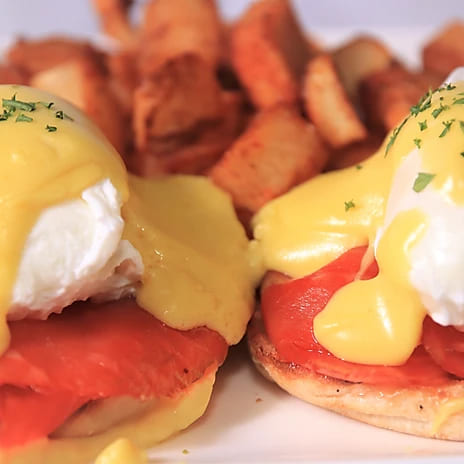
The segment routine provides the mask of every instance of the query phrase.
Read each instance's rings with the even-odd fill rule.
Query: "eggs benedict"
[[[256,317],[249,334],[249,345],[253,358],[280,386],[304,400],[371,424],[417,435],[463,441],[464,395],[464,364],[463,349],[464,295],[461,280],[464,252],[460,238],[463,220],[464,74],[463,68],[455,71],[440,88],[426,94],[399,126],[394,129],[378,152],[360,165],[318,176],[265,206],[254,218],[254,249],[267,271],[261,290],[261,312]]]
[[[255,279],[248,260],[248,241],[228,197],[205,178],[186,176],[148,180],[129,175],[118,154],[100,132],[77,108],[54,96],[25,86],[0,86],[1,111],[0,116],[0,205],[1,213],[0,256],[0,461],[10,463],[88,463],[104,448],[122,436],[140,447],[147,447],[188,426],[205,412],[217,369],[224,360],[229,346],[240,341],[252,311]]]

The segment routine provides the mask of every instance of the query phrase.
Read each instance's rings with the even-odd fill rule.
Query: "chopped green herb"
[[[22,113],[20,113],[17,117],[15,121],[16,122],[29,122],[33,121],[33,118],[30,117],[25,115]]]
[[[55,117],[62,120],[65,119],[69,119],[67,120],[73,121],[73,118],[72,118],[65,113],[61,110],[55,112]]]
[[[417,138],[416,138],[412,141],[414,141],[414,143],[417,147],[418,148],[420,149],[421,147],[422,140]]]
[[[425,189],[435,176],[435,174],[426,173],[422,172],[419,172],[414,182],[413,186],[413,190],[417,193],[418,193]]]
[[[11,112],[4,109],[2,114],[0,114],[0,121],[4,121],[9,119],[8,118],[11,116]]]
[[[385,155],[383,156],[386,156],[389,151],[394,143],[400,131],[404,125],[405,125],[409,118],[408,117],[404,119],[401,124],[394,129],[385,150]]]
[[[456,99],[453,103],[453,105],[462,104],[464,104],[464,97],[462,98]]]
[[[444,105],[441,103],[440,102],[440,107],[432,111],[432,115],[434,118],[435,120],[441,113],[441,112],[449,109],[449,107],[448,105]]]
[[[442,123],[445,127],[442,132],[441,132],[439,136],[440,138],[445,136],[449,131],[452,125],[455,120],[456,119],[452,119],[448,121],[443,121]]]
[[[349,200],[351,201],[346,201],[344,202],[345,208],[345,210],[346,212],[352,208],[356,207],[355,206],[355,204],[353,200]]]
[[[55,126],[51,126],[47,124],[46,126],[46,130],[49,132],[55,132],[57,131],[57,127]]]
[[[418,104],[411,107],[410,111],[413,116],[417,116],[418,114],[431,106],[431,100],[433,92],[430,88],[429,91],[424,95],[422,97],[418,103]]]
[[[464,158],[464,152],[462,152],[461,151],[460,156]]]
[[[422,131],[426,129],[427,129],[427,120],[425,120],[421,122],[418,122],[420,129],[420,131]]]
[[[51,108],[54,104],[54,102],[48,102],[40,101],[37,103],[43,106],[48,109],[52,109]]]
[[[449,83],[448,83],[446,87],[446,90],[452,90],[456,88],[456,86]]]
[[[444,97],[442,96],[440,96],[440,101],[443,101],[444,99]]]
[[[464,132],[464,121],[460,120],[462,121],[459,121],[460,127],[462,132]]]
[[[358,164],[354,167],[358,170],[360,170],[364,167],[360,164]]]
[[[3,107],[11,110],[12,111],[16,111],[14,110],[18,109],[22,111],[30,112],[34,111],[36,107],[35,103],[31,102],[27,102],[16,100],[16,94],[10,99],[2,99],[2,105]]]

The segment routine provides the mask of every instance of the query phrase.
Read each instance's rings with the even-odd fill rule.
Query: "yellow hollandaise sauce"
[[[341,359],[366,364],[399,365],[406,361],[420,341],[423,320],[426,314],[416,290],[411,286],[409,278],[411,250],[427,230],[429,218],[420,207],[408,209],[397,214],[392,218],[387,218],[387,205],[395,174],[409,156],[418,156],[420,166],[407,188],[419,196],[426,189],[433,189],[452,203],[464,204],[464,184],[462,180],[464,136],[464,82],[459,82],[428,93],[411,111],[410,115],[392,132],[378,152],[360,165],[318,176],[265,206],[253,219],[254,237],[253,250],[261,259],[266,269],[279,271],[293,278],[299,278],[312,273],[355,246],[368,245],[368,256],[376,257],[379,268],[379,275],[368,281],[357,280],[339,290],[314,320],[315,336],[324,347]]]
[[[242,226],[237,220],[229,197],[217,188],[207,178],[188,176],[176,176],[155,180],[149,180],[133,177],[129,178],[130,198],[122,210],[126,224],[124,235],[142,255],[145,268],[141,286],[137,293],[137,301],[141,306],[172,327],[184,330],[203,325],[220,333],[230,345],[236,343],[242,338],[253,307],[254,295],[254,280],[248,258],[248,241]]]
[[[0,217],[0,296],[0,353],[7,348],[9,341],[6,317],[23,249],[28,235],[41,212],[48,207],[79,197],[83,190],[106,178],[110,179],[119,192],[123,200],[127,200],[128,194],[126,170],[118,154],[89,120],[70,104],[47,93],[26,87],[13,85],[1,85],[0,90],[1,107],[0,112],[0,202],[2,213]]]
[[[131,441],[126,438],[122,438],[115,441],[108,446],[100,453],[95,461],[95,464],[147,464],[147,458],[145,453],[137,448]]]
[[[105,432],[93,436],[87,437],[60,439],[45,439],[34,442],[19,449],[9,449],[0,454],[0,462],[11,464],[75,464],[92,463],[97,456],[101,453],[99,464],[143,464],[141,455],[134,447],[144,449],[167,438],[176,432],[185,429],[203,414],[209,402],[215,378],[213,371],[203,378],[191,385],[184,395],[176,399],[164,399],[152,409],[139,416],[134,417],[115,425]],[[129,455],[132,460],[122,460]],[[133,445],[128,446],[127,439]],[[124,438],[122,442],[118,440]]]

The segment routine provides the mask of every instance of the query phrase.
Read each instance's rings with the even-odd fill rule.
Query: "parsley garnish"
[[[14,112],[17,108],[18,109],[22,111],[30,112],[34,111],[36,107],[35,103],[31,102],[27,102],[16,100],[16,94],[10,99],[2,99],[2,104],[4,108],[7,108]]]
[[[46,130],[49,132],[55,132],[57,131],[57,127],[55,126],[51,126],[47,124],[46,126]]]
[[[72,118],[61,110],[57,111],[56,110],[55,117],[58,119],[62,119],[60,120],[67,119],[73,122],[73,118]]]
[[[421,112],[430,107],[431,103],[431,98],[433,93],[431,89],[424,95],[423,95],[418,104],[411,107],[410,111],[413,116],[416,116]]]
[[[441,103],[440,102],[440,107],[432,111],[432,115],[434,118],[435,119],[440,115],[442,111],[450,109],[448,105],[444,105]]]
[[[415,145],[420,149],[421,147],[422,140],[417,138],[413,140]]]
[[[6,111],[8,110],[4,109],[2,114],[0,114],[0,121],[3,121],[8,120],[8,119],[11,115],[11,111]]]
[[[425,120],[421,122],[418,122],[420,129],[420,131],[422,131],[426,129],[427,129],[427,120]]]
[[[354,167],[358,170],[360,170],[364,167],[360,164],[358,164]]]
[[[452,119],[448,121],[443,121],[442,123],[445,127],[442,132],[441,132],[439,136],[440,138],[445,136],[449,131],[452,125],[455,120],[456,119]]]
[[[346,201],[344,202],[345,208],[345,212],[346,212],[352,208],[356,207],[355,206],[355,204],[353,200],[349,200],[351,201]]]
[[[42,101],[40,101],[37,103],[43,106],[48,109],[52,109],[51,108],[54,104],[54,102],[47,102],[49,103]]]
[[[417,193],[418,193],[425,189],[435,176],[435,174],[426,173],[422,172],[419,172],[414,182],[413,186],[413,190]]]
[[[453,103],[453,105],[462,104],[464,104],[464,97],[462,98],[456,99]]]
[[[462,152],[461,151],[460,156],[464,158],[464,152]]]
[[[15,121],[16,122],[29,122],[33,121],[33,118],[30,117],[25,115],[22,113],[20,113],[17,117]]]
[[[452,90],[456,88],[456,86],[449,83],[448,85],[447,83],[446,90]]]
[[[460,127],[463,132],[464,132],[464,121],[460,120],[462,121],[459,121]]]
[[[402,128],[406,123],[409,118],[405,118],[399,126],[394,129],[389,141],[386,147],[385,153],[385,157],[391,148],[395,141],[399,133]]]

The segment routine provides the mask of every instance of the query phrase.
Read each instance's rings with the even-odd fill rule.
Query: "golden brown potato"
[[[308,42],[299,27],[288,0],[262,0],[253,4],[238,21],[231,32],[231,59],[241,82],[247,90],[254,105],[261,109],[268,108],[278,103],[294,103],[299,99],[301,79],[309,56]]]
[[[423,49],[423,63],[424,69],[433,72],[438,73],[442,80],[455,68],[464,65],[464,22],[460,21],[456,21],[448,25],[440,31],[438,35],[431,40]]]
[[[325,140],[335,149],[363,139],[367,136],[367,131],[358,116],[341,83],[330,55],[322,54],[312,59],[308,64],[304,79],[303,90],[304,105],[307,114]]]
[[[134,117],[133,121],[137,151],[153,151],[147,147],[155,139],[170,137],[194,130],[199,125],[219,119],[221,111],[221,91],[213,70],[199,56],[188,54],[168,62],[157,74],[146,80],[136,89],[134,100]]]
[[[13,65],[5,64],[0,64],[0,84],[16,84],[27,85],[29,78],[28,74],[24,70]]]
[[[87,42],[60,37],[50,37],[42,40],[18,40],[9,50],[6,54],[7,62],[19,68],[32,75],[73,59],[82,57],[93,60],[97,63],[102,63],[103,55]]]
[[[155,74],[168,62],[179,56],[189,54],[197,57],[215,69],[222,55],[222,25],[218,16],[214,0],[150,0],[147,5],[141,31],[141,41],[139,49],[139,69],[142,76],[149,76]]]
[[[130,169],[138,174],[147,177],[162,173],[176,173],[199,174],[203,173],[213,165],[224,153],[243,129],[247,119],[247,115],[244,109],[244,97],[240,92],[222,91],[222,117],[218,122],[204,126],[192,133],[159,142],[153,152],[137,152],[129,162]]]
[[[135,55],[133,51],[125,49],[112,54],[108,55],[106,61],[106,65],[109,71],[110,77],[109,85],[110,85],[121,106],[124,110],[126,114],[131,114],[133,107],[133,103],[134,93],[139,81],[135,63]]]
[[[127,141],[129,133],[129,125],[120,109],[116,98],[108,85],[108,77],[97,64],[97,67],[92,59],[76,58],[32,75],[30,85],[52,93],[68,100],[86,113],[99,127],[116,149],[123,155],[127,148]]]
[[[99,17],[103,32],[108,35],[119,41],[120,45],[126,48],[131,48],[135,46],[137,38],[134,28],[131,25],[128,16],[128,11],[134,0],[93,0],[94,7]]]
[[[281,105],[259,113],[248,128],[235,142],[220,161],[210,170],[210,176],[216,184],[231,194],[234,204],[239,210],[254,213],[268,201],[284,193],[292,187],[319,173],[328,159],[328,150],[314,126],[305,121],[292,106]]]
[[[421,97],[425,93],[431,88],[435,88],[441,84],[441,78],[435,74],[429,73],[414,73],[406,70],[400,67],[393,67],[370,75],[361,83],[360,90],[361,100],[363,108],[370,126],[372,127],[383,128],[386,132],[397,126],[409,113],[410,109]]]
[[[366,139],[347,146],[332,152],[330,157],[330,161],[328,165],[329,170],[346,168],[351,166],[358,165],[377,151],[383,143],[385,136],[384,132],[374,132],[369,134]]]
[[[334,51],[332,55],[338,74],[345,89],[348,95],[354,102],[358,102],[358,90],[360,82],[370,74],[388,68],[392,64],[393,56],[386,46],[375,38],[368,36],[360,36],[351,40]]]

